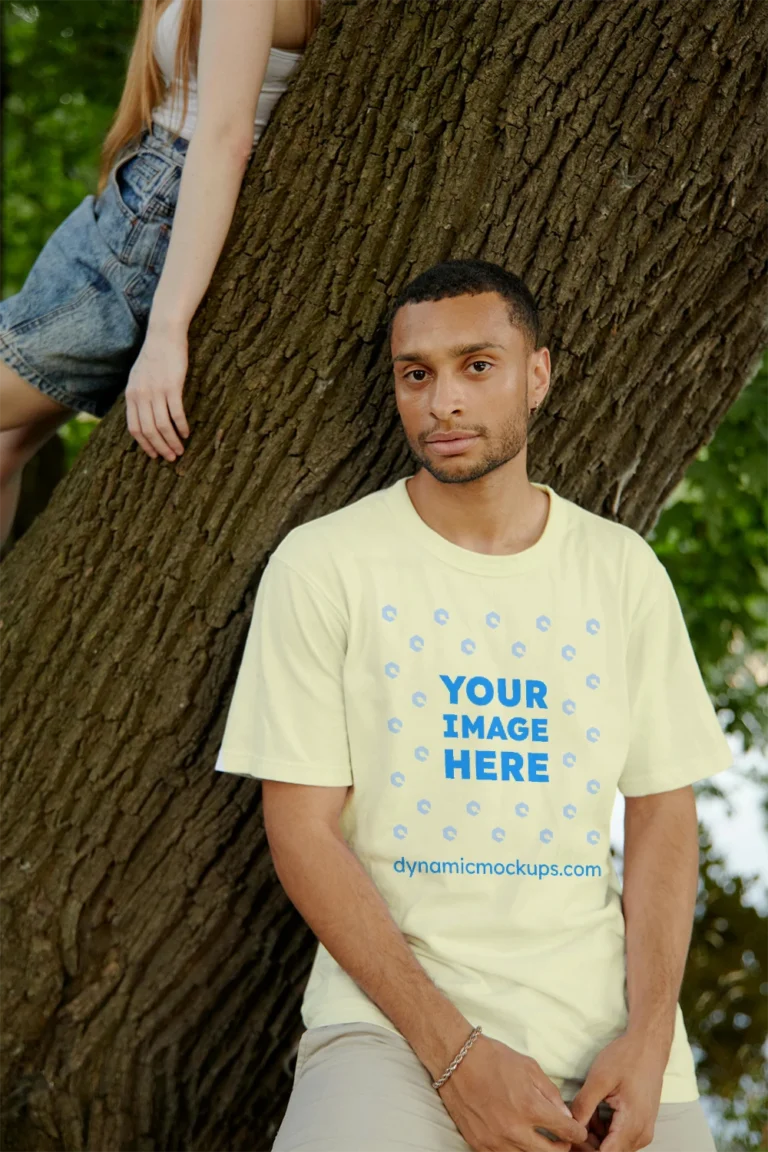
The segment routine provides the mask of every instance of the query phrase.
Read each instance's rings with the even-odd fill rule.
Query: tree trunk
[[[185,400],[192,436],[176,465],[148,458],[127,432],[123,399],[101,424],[52,499],[3,564],[3,1051],[4,1149],[268,1149],[284,1108],[314,941],[276,883],[263,830],[258,783],[212,771],[261,573],[270,552],[291,527],[344,505],[414,470],[395,409],[384,321],[389,300],[415,273],[444,258],[479,255],[517,271],[540,298],[554,384],[531,432],[531,473],[568,498],[644,533],[751,373],[766,338],[765,87],[766,5],[758,0],[449,0],[329,0],[315,39],[257,148],[210,291],[194,320]]]

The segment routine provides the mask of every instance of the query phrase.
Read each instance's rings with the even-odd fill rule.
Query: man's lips
[[[463,451],[473,443],[479,436],[475,433],[460,431],[455,431],[447,433],[437,433],[427,438],[426,442],[436,453],[444,456],[457,454]]]

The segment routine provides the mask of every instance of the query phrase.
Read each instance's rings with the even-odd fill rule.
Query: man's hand
[[[188,437],[189,431],[182,403],[182,393],[188,366],[188,341],[186,330],[153,331],[150,327],[138,357],[131,370],[125,392],[127,423],[130,432],[149,456],[155,459],[159,454],[172,463],[184,450],[180,436]]]
[[[524,1152],[566,1152],[587,1137],[586,1125],[575,1120],[556,1088],[533,1058],[518,1053],[498,1040],[480,1035],[439,1092],[446,1108],[464,1138],[475,1152],[489,1152],[494,1149],[517,1150]],[[558,1137],[556,1141],[543,1134],[544,1129]]]
[[[573,1144],[573,1152],[589,1152],[599,1147],[601,1152],[637,1152],[652,1142],[662,1089],[662,1082],[667,1060],[662,1048],[652,1046],[644,1036],[625,1033],[606,1046],[595,1059],[582,1086],[569,1105],[574,1118],[590,1127],[590,1140]],[[600,1131],[600,1122],[595,1123],[597,1104],[604,1101],[614,1109],[607,1134],[600,1144],[595,1143],[595,1133]]]

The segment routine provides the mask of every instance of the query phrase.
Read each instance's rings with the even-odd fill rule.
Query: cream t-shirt
[[[402,481],[291,530],[274,551],[262,576],[217,764],[220,771],[312,785],[352,786],[341,816],[341,832],[383,896],[416,957],[436,984],[475,1025],[538,1062],[566,1099],[574,1095],[599,1051],[627,1027],[625,937],[619,881],[610,854],[610,820],[617,789],[631,797],[680,788],[729,768],[732,756],[701,677],[674,588],[650,545],[634,530],[591,513],[539,483],[551,502],[545,529],[535,545],[510,556],[478,553],[451,543],[421,520]],[[305,1027],[353,1021],[396,1027],[319,944],[301,1008]],[[679,1005],[661,1102],[683,1102],[698,1098],[693,1057]]]

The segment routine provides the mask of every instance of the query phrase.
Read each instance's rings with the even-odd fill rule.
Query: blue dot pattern
[[[578,646],[569,640],[559,646],[559,654],[565,665],[573,668],[573,693],[560,700],[561,713],[574,725],[571,748],[562,753],[561,764],[566,774],[559,780],[572,781],[575,789],[570,799],[559,807],[559,816],[564,826],[576,823],[581,817],[587,822],[582,842],[593,847],[601,842],[601,833],[590,824],[589,798],[600,793],[600,780],[591,774],[579,785],[576,775],[581,758],[574,749],[580,738],[585,741],[584,768],[589,771],[588,746],[599,743],[601,730],[589,715],[589,697],[574,690],[581,683],[591,696],[599,693],[602,677],[592,668],[579,672],[581,654]],[[408,634],[384,667],[384,675],[391,681],[399,678],[410,654],[420,656],[428,642],[419,631]],[[487,705],[489,680],[481,675],[466,682],[467,697],[478,707]],[[558,837],[558,824],[551,808],[546,807],[547,819],[538,829],[538,840],[545,845],[552,844]],[[541,611],[531,618],[531,635],[549,633],[556,624],[556,615]],[[489,633],[500,635],[504,629],[501,614],[490,606],[481,617]],[[453,820],[442,825],[442,837],[451,843],[461,838],[461,814],[458,808]],[[518,662],[530,658],[527,644],[518,635],[503,648]],[[439,630],[447,631],[452,619],[451,610],[443,605],[436,605],[431,620]],[[523,800],[514,804],[514,817],[524,821],[544,815],[545,807],[539,813]],[[437,796],[422,794],[414,806],[419,816],[432,816]],[[426,709],[431,694],[421,687],[409,693],[410,704],[418,710]],[[474,822],[480,817],[484,807],[480,800],[472,799],[463,804],[464,818]],[[430,748],[423,743],[412,749],[417,771],[421,771],[430,760]],[[473,636],[459,637],[458,646],[463,656],[476,657],[479,645]],[[388,626],[398,622],[398,605],[388,603],[381,606],[381,620]],[[508,829],[492,820],[488,838],[499,845],[507,839]],[[584,621],[587,649],[590,637],[599,635],[601,626],[599,618],[591,617]],[[399,716],[391,716],[387,722],[389,733],[397,737],[405,725]],[[407,778],[405,773],[397,771],[390,775],[391,786],[403,791]],[[408,825],[402,820],[393,826],[393,836],[400,841],[408,835]],[[422,785],[445,784],[443,776],[421,776]],[[467,724],[471,735],[486,735],[477,729],[477,718]],[[582,813],[576,799],[580,794],[588,805]],[[587,711],[583,722],[578,720],[582,707]],[[582,658],[592,659],[586,649]],[[467,764],[461,762],[462,778]],[[489,812],[496,806],[492,800]]]

